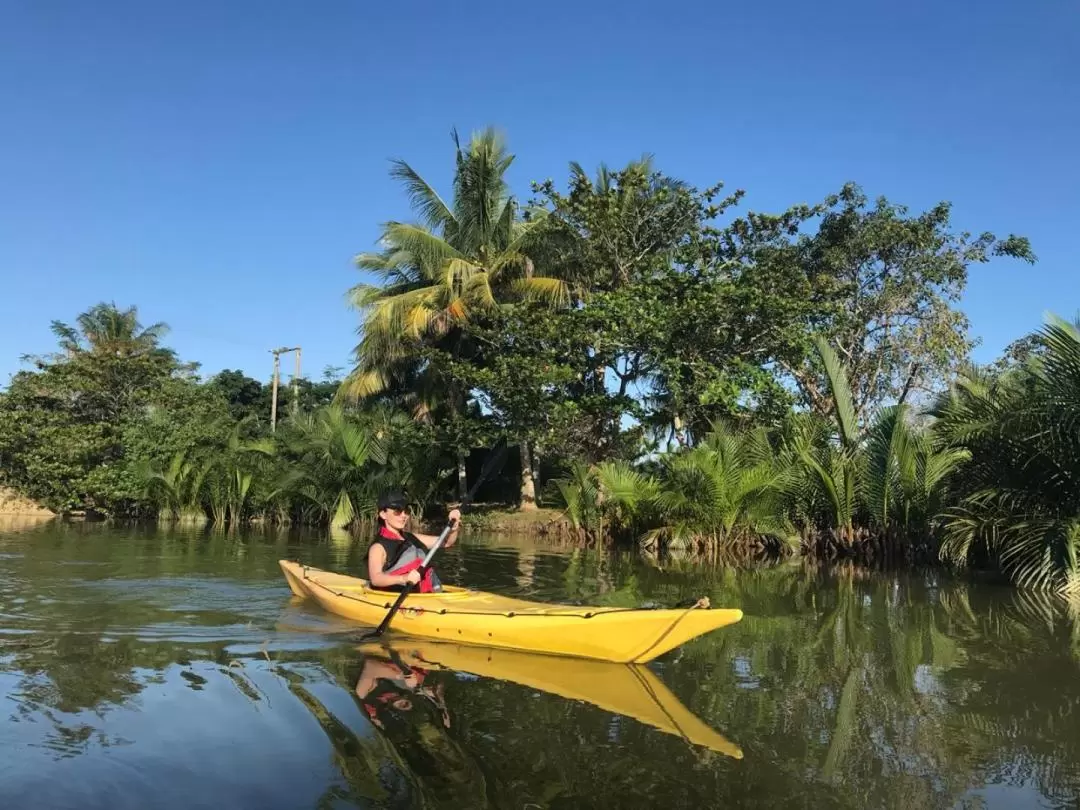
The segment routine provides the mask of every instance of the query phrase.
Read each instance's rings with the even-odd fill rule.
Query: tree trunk
[[[468,488],[466,464],[466,454],[459,452],[457,462],[458,497],[463,500],[468,492]]]
[[[680,413],[675,413],[673,417],[673,434],[677,444],[681,447],[685,447],[687,443],[684,431],[684,423]]]
[[[520,511],[533,511],[537,509],[534,481],[532,475],[532,461],[527,438],[520,441],[521,468]]]
[[[531,475],[537,504],[539,504],[539,495],[542,491],[541,487],[540,456],[537,447],[534,445],[531,449]]]

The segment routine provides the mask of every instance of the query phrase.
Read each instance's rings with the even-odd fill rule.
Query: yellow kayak
[[[430,670],[441,669],[512,682],[574,700],[587,702],[607,711],[631,718],[667,733],[681,737],[689,742],[737,759],[743,758],[742,750],[699,719],[647,667],[562,657],[544,656],[530,653],[441,642],[406,639],[384,639],[359,646],[361,652],[386,658],[390,649],[404,664]]]
[[[701,606],[679,609],[655,609],[558,605],[511,598],[464,588],[445,586],[441,593],[410,593],[388,627],[409,636],[533,652],[595,659],[620,663],[645,663],[704,633],[738,622],[744,614],[738,609],[711,609]],[[315,600],[326,611],[369,625],[379,625],[398,595],[373,589],[365,580],[281,560],[280,564],[291,591],[298,597]]]

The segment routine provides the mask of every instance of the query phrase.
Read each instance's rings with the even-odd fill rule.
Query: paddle
[[[462,501],[459,510],[464,512],[475,496],[481,484],[499,467],[507,449],[505,438],[502,438],[490,454],[474,483]],[[414,587],[415,583],[410,582],[405,585],[391,608],[377,628],[361,637],[357,643],[362,643],[381,636],[404,601]],[[435,543],[428,552],[418,570],[421,580],[429,567],[433,559],[454,527],[456,521],[450,520],[439,535]]]

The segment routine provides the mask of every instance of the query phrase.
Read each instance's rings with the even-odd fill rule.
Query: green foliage
[[[520,507],[533,507],[540,476],[554,471],[546,491],[584,538],[617,537],[657,545],[859,557],[940,555],[955,565],[997,565],[1018,583],[1070,593],[1079,587],[1080,499],[1080,330],[1059,320],[1015,343],[991,369],[963,371],[929,412],[920,411],[920,397],[940,389],[964,365],[972,344],[958,302],[971,268],[997,257],[1035,260],[1026,238],[955,232],[947,202],[917,214],[850,184],[816,204],[726,218],[744,192],[721,196],[721,183],[701,190],[656,169],[649,158],[591,173],[571,162],[565,191],[550,181],[533,185],[536,200],[521,206],[506,178],[513,159],[501,137],[487,129],[455,147],[451,195],[445,199],[404,160],[392,164],[416,221],[384,223],[377,252],[358,255],[357,267],[374,275],[349,293],[363,320],[354,368],[344,381],[281,381],[276,434],[269,431],[270,387],[233,369],[203,382],[161,342],[165,325],[142,326],[136,309],[97,303],[70,324],[53,322],[59,352],[32,360],[0,396],[0,482],[58,511],[209,520],[234,525],[256,518],[350,526],[370,515],[375,494],[383,486],[405,487],[419,509],[465,485],[473,454],[503,434],[520,448]],[[859,670],[843,672],[853,691]]]
[[[140,482],[135,468],[142,462],[167,459],[180,448],[220,439],[228,424],[224,403],[205,392],[191,379],[189,367],[180,365],[171,351],[157,344],[163,325],[142,329],[133,308],[123,311],[101,304],[78,316],[79,329],[58,322],[53,325],[62,351],[54,356],[34,358],[36,370],[17,373],[0,400],[0,455],[5,483],[59,512],[80,510],[109,515],[129,515],[141,512]]]
[[[794,415],[786,427],[781,463],[790,471],[784,485],[796,521],[807,536],[819,531],[830,532],[842,546],[850,547],[854,532],[854,523],[858,507],[859,456],[855,448],[842,446],[835,441],[828,423],[816,414],[804,413]]]
[[[0,396],[0,482],[59,512],[85,511],[113,517],[158,516],[173,520],[208,520],[236,526],[256,516],[347,523],[355,514],[368,513],[373,490],[386,481],[410,487],[423,505],[434,496],[445,475],[430,447],[432,436],[400,414],[379,409],[363,414],[319,405],[332,399],[335,381],[299,384],[301,411],[292,419],[283,407],[277,441],[268,434],[266,387],[238,372],[224,372],[201,384],[171,351],[156,344],[165,327],[140,328],[134,309],[120,311],[100,304],[78,317],[79,330],[60,324],[54,326],[63,352],[35,360],[36,370],[19,372]],[[366,463],[358,440],[368,435],[382,450],[378,463]],[[384,448],[394,446],[390,461]]]
[[[225,369],[217,374],[208,381],[207,387],[219,393],[227,403],[231,417],[236,421],[250,420],[254,423],[263,422],[268,430],[271,407],[271,391],[257,380],[246,376],[241,371]]]
[[[345,527],[356,520],[373,519],[378,492],[386,487],[403,489],[411,494],[417,507],[424,508],[433,493],[433,488],[449,471],[437,467],[426,447],[427,439],[422,430],[404,415],[383,409],[360,413],[349,412],[337,406],[331,406],[304,417],[281,435],[289,465],[279,486],[284,494],[308,502],[314,510],[310,515],[318,522],[326,522],[335,527]]]
[[[1080,435],[1080,325],[1053,318],[1039,334],[1045,350],[1003,376],[993,376],[974,370],[965,373],[935,407],[939,431],[946,440],[970,453],[959,504],[946,510],[946,531],[941,556],[959,565],[986,560],[996,562],[1017,584],[1068,593],[1080,591]]]
[[[712,538],[714,545],[729,546],[742,541],[756,542],[764,537],[788,546],[798,544],[795,532],[785,515],[781,502],[781,480],[787,474],[778,463],[766,432],[762,429],[735,432],[722,423],[717,423],[701,444],[686,452],[673,454],[664,458],[659,478],[659,488],[654,501],[663,523],[646,534],[646,540],[665,540],[675,545],[684,545],[703,538]]]
[[[173,520],[198,521],[206,517],[201,507],[202,473],[197,463],[189,458],[185,451],[178,451],[164,469],[155,468],[148,460],[140,460],[137,466],[137,475],[144,484],[143,494],[160,508],[162,517]]]
[[[815,206],[797,206],[778,216],[752,214],[736,221],[717,236],[716,255],[738,266],[739,298],[773,331],[773,360],[798,389],[805,404],[822,414],[831,408],[819,359],[811,344],[811,335],[819,335],[836,348],[850,381],[854,414],[860,421],[874,406],[907,398],[911,392],[933,388],[966,360],[971,344],[964,315],[954,307],[966,285],[969,266],[1001,256],[1035,261],[1028,240],[1013,235],[1000,240],[988,232],[975,237],[951,230],[951,205],[943,202],[917,216],[882,197],[872,204],[859,187],[850,183]]]
[[[557,302],[564,297],[562,283],[535,275],[529,253],[540,219],[523,219],[503,177],[513,160],[500,137],[491,129],[475,135],[464,150],[454,133],[456,167],[450,205],[405,161],[395,161],[391,174],[402,183],[421,222],[417,223],[388,222],[380,239],[382,251],[357,256],[357,267],[377,275],[378,284],[359,284],[350,290],[351,301],[363,315],[362,338],[355,350],[357,365],[346,380],[345,391],[354,398],[365,398],[391,388],[396,381],[416,373],[417,348],[442,341],[455,352],[461,348],[454,339],[458,330],[476,317],[495,308],[499,300],[512,293],[531,294]]]
[[[869,519],[879,528],[899,532],[911,539],[927,539],[936,526],[937,518],[944,506],[950,476],[970,458],[969,451],[961,447],[942,446],[939,437],[927,430],[918,430],[910,424],[908,406],[898,405],[883,410],[872,427],[867,440],[864,497]]]
[[[310,500],[315,508],[317,516],[334,527],[345,527],[362,514],[370,517],[374,511],[374,503],[377,493],[371,476],[373,466],[385,464],[387,447],[383,436],[348,418],[340,408],[332,407],[315,414],[309,415],[295,423],[285,440],[295,459],[295,467],[283,482],[283,490]]]

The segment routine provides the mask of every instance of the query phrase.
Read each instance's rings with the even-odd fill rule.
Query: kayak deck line
[[[704,634],[740,621],[744,613],[738,608],[712,608],[704,597],[690,606],[677,608],[584,606],[541,602],[447,585],[441,592],[409,593],[390,622],[390,630],[411,636],[495,648],[623,663],[642,664]],[[291,560],[278,560],[293,595],[313,601],[328,612],[371,626],[380,624],[398,594],[375,590],[362,578],[329,572]]]
[[[511,611],[469,610],[442,608],[428,608],[421,606],[414,606],[407,609],[420,613],[430,613],[436,615],[464,615],[501,616],[507,618],[549,618],[553,616],[586,619],[623,612],[635,612],[656,610],[661,609],[654,607],[606,607],[599,611],[587,611],[583,613],[567,612],[556,613],[540,611],[529,613]],[[315,579],[306,576],[307,566],[304,566],[305,580],[342,598],[357,601],[367,605],[388,609],[392,607],[392,602],[386,601],[380,604],[336,589],[322,583]],[[345,586],[346,590],[374,591],[370,586]],[[701,599],[697,604],[682,609],[688,612],[692,610],[707,609],[699,606]],[[675,628],[673,624],[667,632]],[[419,596],[424,596],[424,594],[413,594]]]

